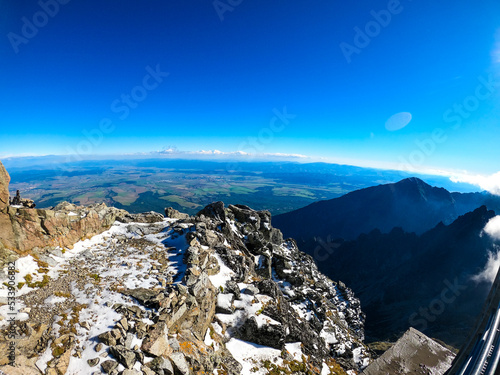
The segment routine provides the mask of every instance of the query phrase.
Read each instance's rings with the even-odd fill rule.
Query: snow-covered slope
[[[115,223],[111,229],[89,240],[79,242],[71,249],[57,249],[36,259],[29,256],[16,261],[16,325],[9,325],[8,305],[0,307],[1,321],[0,357],[7,359],[9,352],[8,332],[16,332],[16,367],[8,366],[5,359],[0,370],[8,374],[90,374],[94,373],[153,374],[342,374],[356,374],[370,363],[368,352],[362,342],[364,318],[358,301],[344,284],[333,282],[319,272],[312,258],[299,251],[293,240],[283,240],[281,232],[272,227],[269,211],[253,211],[245,206],[225,206],[220,202],[208,206],[195,217],[187,217],[169,210],[171,217],[155,223]],[[0,294],[3,303],[7,302],[8,288],[3,284]],[[7,267],[0,282],[8,282]]]

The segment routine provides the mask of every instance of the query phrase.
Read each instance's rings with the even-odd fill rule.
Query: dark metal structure
[[[500,274],[499,270],[478,320],[468,339],[459,352],[452,365],[445,375],[500,375]]]

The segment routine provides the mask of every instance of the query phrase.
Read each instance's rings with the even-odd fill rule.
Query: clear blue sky
[[[300,154],[359,164],[369,162],[387,166],[404,164],[489,174],[499,171],[500,109],[500,67],[500,4],[499,0],[469,1],[428,1],[420,0],[382,1],[228,0],[136,1],[54,0],[28,1],[0,0],[0,145],[0,156],[31,154],[63,154],[76,151],[101,154],[144,152],[173,147],[183,150],[210,150]],[[286,107],[285,123],[275,116]]]

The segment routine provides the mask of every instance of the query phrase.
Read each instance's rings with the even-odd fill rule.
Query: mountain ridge
[[[405,231],[420,234],[432,228],[441,222],[449,224],[459,216],[471,211],[484,204],[500,212],[500,198],[481,193],[451,193],[444,188],[434,187],[415,177],[411,177],[395,183],[379,185],[358,190],[348,193],[340,197],[324,201],[319,201],[297,210],[274,216],[274,222],[276,227],[281,229],[285,237],[292,236],[300,241],[307,241],[314,237],[320,237],[324,240],[341,238],[348,240],[354,239],[362,233],[368,233],[375,228],[388,233],[393,227],[402,227]]]

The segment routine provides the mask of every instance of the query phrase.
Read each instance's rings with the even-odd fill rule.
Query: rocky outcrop
[[[8,189],[10,181],[10,177],[4,166],[2,162],[0,160],[0,210],[2,210],[8,206],[9,204],[9,191]]]
[[[15,206],[19,206],[29,208],[35,208],[36,205],[32,199],[22,198],[21,199],[20,190],[16,190],[16,195],[12,198],[9,197],[9,204]]]
[[[108,207],[104,204],[99,204],[83,207],[64,202],[51,209],[28,209],[9,206],[0,211],[0,249],[4,248],[4,252],[10,250],[18,254],[34,251],[38,252],[59,247],[72,247],[74,243],[82,239],[89,238],[109,228],[118,218],[124,218],[129,214],[125,211]]]
[[[431,339],[415,329],[410,328],[396,343],[380,357],[370,364],[362,373],[364,375],[406,374],[439,375],[443,375],[451,365],[455,354],[435,341]]]
[[[208,206],[197,215],[148,224],[144,217],[118,216],[122,223],[116,222],[112,229],[85,245],[79,246],[65,272],[46,286],[27,295],[22,300],[30,309],[30,325],[38,321],[46,327],[43,340],[34,338],[33,348],[18,352],[19,357],[36,358],[36,366],[42,374],[79,369],[80,373],[151,374],[284,374],[356,373],[368,365],[370,357],[363,343],[364,314],[351,290],[341,283],[336,283],[321,274],[311,258],[299,250],[293,240],[284,240],[280,231],[271,226],[271,213],[237,205],[225,207],[220,201]],[[47,297],[56,291],[61,296],[48,317]],[[53,210],[78,213],[79,208],[63,204]],[[65,359],[71,353],[69,366]],[[43,276],[32,274],[38,281]],[[101,209],[94,207],[97,215]]]
[[[171,207],[167,207],[166,209],[165,207],[165,215],[167,218],[176,219],[185,219],[189,218],[189,215],[184,213],[182,213],[175,209]]]
[[[155,212],[149,212],[138,214],[130,214],[126,211],[107,206],[103,204],[96,204],[88,206],[79,206],[66,202],[61,203],[51,209],[32,209],[36,206],[32,200],[21,198],[19,190],[12,201],[13,205],[9,205],[9,197],[8,186],[11,178],[0,161],[0,269],[6,262],[15,260],[22,254],[30,252],[37,254],[53,250],[57,248],[70,248],[78,241],[89,238],[106,230],[117,220],[124,222],[147,223],[161,222],[164,216]]]

